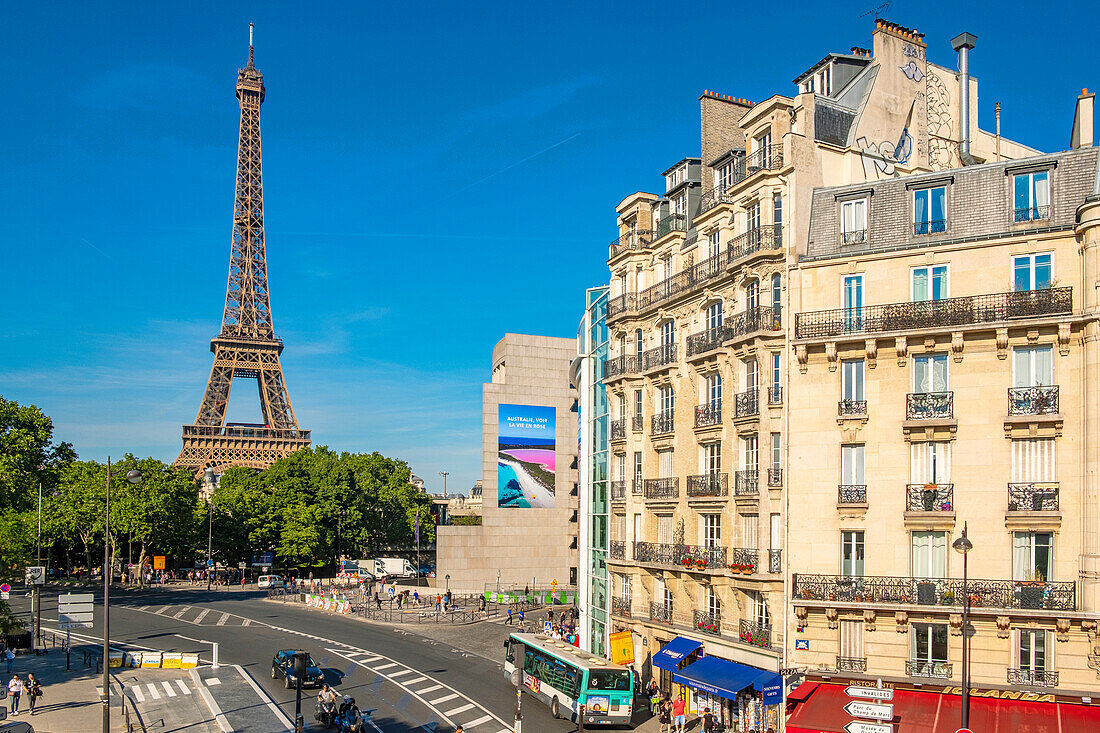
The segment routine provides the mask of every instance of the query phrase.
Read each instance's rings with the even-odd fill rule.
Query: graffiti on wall
[[[953,139],[953,121],[947,88],[933,67],[928,67],[926,75],[927,101],[927,120],[929,140],[929,165],[934,170],[942,170],[951,167],[957,154],[957,144]]]
[[[911,81],[919,83],[925,78],[925,74],[916,64],[913,60],[909,60],[907,63],[899,68],[904,75]]]
[[[911,107],[897,142],[886,140],[875,142],[868,141],[864,135],[855,141],[860,150],[866,179],[876,179],[882,176],[892,177],[897,175],[896,166],[907,164],[914,151],[914,141],[910,132],[915,106],[915,102]]]

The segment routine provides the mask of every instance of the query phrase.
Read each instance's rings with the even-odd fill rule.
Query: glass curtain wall
[[[588,514],[589,536],[588,557],[581,560],[587,566],[588,600],[587,619],[582,615],[581,622],[587,624],[588,650],[596,655],[607,656],[610,586],[606,565],[609,543],[609,420],[607,392],[602,382],[604,361],[610,357],[606,316],[609,287],[600,287],[587,290],[585,317],[581,325],[581,356],[588,366],[579,372],[586,383],[578,386],[581,398],[579,430],[585,433],[579,436],[582,449],[582,460],[588,460],[587,485],[581,495],[588,498],[587,507],[581,507]],[[589,455],[584,456],[585,447]]]

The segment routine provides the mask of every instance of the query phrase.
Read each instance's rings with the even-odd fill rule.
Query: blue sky
[[[869,44],[875,0],[828,4],[632,3],[176,3],[23,3],[6,8],[0,128],[0,237],[6,298],[0,332],[0,395],[42,407],[84,459],[131,452],[174,460],[183,423],[193,422],[211,363],[208,341],[219,330],[228,256],[238,111],[234,91],[236,69],[246,61],[248,21],[256,22],[256,59],[268,85],[262,120],[270,287],[276,332],[286,341],[283,363],[295,411],[318,445],[403,457],[438,492],[441,470],[451,471],[449,489],[464,491],[480,476],[480,384],[488,379],[492,346],[506,331],[573,336],[587,288],[606,279],[606,244],[615,236],[614,205],[636,189],[658,190],[661,170],[699,149],[697,96],[705,89],[756,100],[795,90],[789,81],[828,52]],[[1003,102],[1003,134],[1046,151],[1067,147],[1076,93],[1098,85],[1093,25],[1066,21],[1085,5],[1012,8],[1004,3],[894,3],[887,18],[925,32],[933,62],[954,65],[949,39],[964,29],[979,36],[971,67],[980,82],[980,123],[991,130],[994,101]],[[256,401],[239,389],[230,418],[255,418]]]

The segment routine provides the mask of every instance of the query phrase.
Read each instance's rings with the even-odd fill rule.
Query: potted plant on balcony
[[[680,561],[681,566],[686,569],[691,567],[695,564],[691,558],[682,558]]]
[[[732,562],[734,563],[730,563],[728,567],[731,572],[736,574],[741,572],[741,563],[737,562]]]
[[[924,511],[935,511],[936,489],[936,485],[933,483],[926,483],[922,493],[923,507]]]
[[[755,570],[755,563],[750,562],[742,564],[742,574],[752,574]]]
[[[1046,590],[1046,584],[1042,573],[1036,570],[1025,572],[1023,580],[1017,582],[1017,593],[1020,607],[1027,609],[1039,609],[1043,607]]]
[[[708,562],[706,559],[696,559],[694,562],[695,567],[700,570],[704,570],[707,568]]]

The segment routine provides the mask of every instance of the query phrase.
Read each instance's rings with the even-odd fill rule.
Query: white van
[[[257,589],[284,588],[284,581],[279,575],[265,575],[259,577],[257,581]]]

